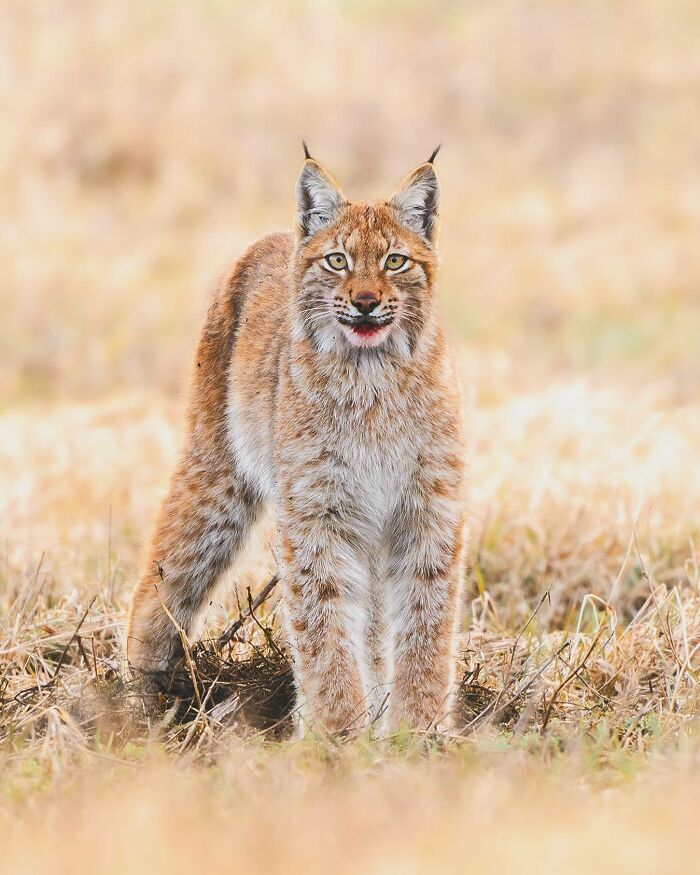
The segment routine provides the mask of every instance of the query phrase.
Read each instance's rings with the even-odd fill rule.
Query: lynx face
[[[297,184],[298,226],[296,262],[298,330],[323,350],[389,348],[411,355],[433,303],[433,280],[436,268],[435,242],[437,217],[438,183],[431,163],[422,164],[389,201],[372,204],[350,204],[330,174],[313,159],[307,159]]]

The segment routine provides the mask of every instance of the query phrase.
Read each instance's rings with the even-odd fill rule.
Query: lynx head
[[[342,349],[390,349],[411,355],[433,309],[433,288],[437,262],[436,247],[439,189],[433,161],[438,150],[407,177],[399,189],[389,200],[372,203],[353,203],[348,201],[332,175],[317,161],[310,157],[305,147],[306,158],[297,183],[297,242],[295,262],[296,298],[295,329],[298,334],[312,340],[318,348],[326,351]]]

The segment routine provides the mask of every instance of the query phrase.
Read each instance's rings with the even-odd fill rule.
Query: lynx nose
[[[377,307],[380,302],[379,298],[372,291],[364,291],[356,298],[352,299],[352,303],[361,314],[368,315]]]

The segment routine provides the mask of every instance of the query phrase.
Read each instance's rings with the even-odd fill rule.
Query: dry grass
[[[396,871],[691,872],[699,755],[694,735],[700,643],[700,249],[697,244],[700,173],[697,157],[700,14],[692,1],[423,3],[225,4],[210,0],[190,4],[7,0],[0,10],[0,98],[7,111],[0,132],[0,228],[1,299],[0,432],[0,870],[14,872],[250,870],[283,871]],[[185,686],[155,722],[146,718],[122,678],[122,627],[142,543],[177,446],[184,374],[209,280],[256,234],[288,224],[302,134],[357,195],[381,193],[443,139],[439,168],[444,185],[442,301],[473,412],[473,541],[461,642],[464,655],[460,737],[426,743],[405,735],[341,746],[317,739],[279,744],[269,727],[284,710],[283,697],[262,717],[255,689],[278,690],[286,665],[253,623],[229,654],[210,647],[196,653],[200,703]],[[268,579],[275,566],[264,530],[234,573],[239,599]],[[212,638],[238,608],[232,586],[214,600],[207,635]],[[272,601],[258,615],[275,628]]]

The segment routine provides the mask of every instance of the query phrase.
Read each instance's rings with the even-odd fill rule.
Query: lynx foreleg
[[[356,523],[341,502],[328,493],[320,483],[310,484],[302,480],[291,488],[283,500],[284,510],[282,515],[283,581],[285,608],[296,671],[302,727],[318,727],[328,733],[353,733],[365,725],[369,706],[367,699],[368,657],[365,636],[367,620],[367,571],[358,542]]]
[[[391,679],[386,725],[391,731],[403,723],[414,729],[427,730],[449,725],[456,659],[455,649],[463,566],[464,540],[464,514],[461,501],[461,480],[455,473],[433,471],[427,466],[422,468],[403,500],[392,523],[390,572],[392,584],[393,675]]]

